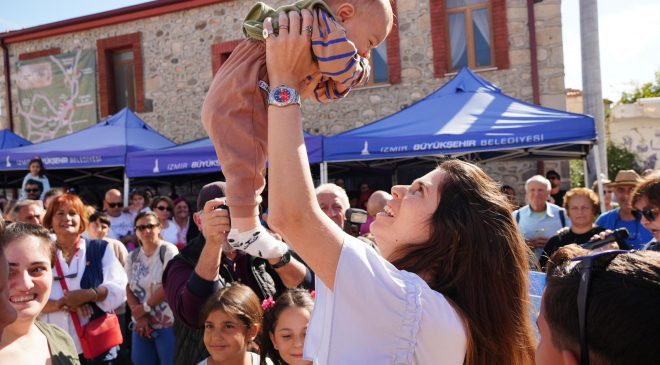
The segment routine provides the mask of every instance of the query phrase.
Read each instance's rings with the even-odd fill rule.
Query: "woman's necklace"
[[[77,252],[79,248],[80,239],[77,239],[77,240],[74,245],[70,246],[68,246],[70,247],[65,249],[59,242],[56,242],[57,249],[58,247],[62,253],[63,258],[64,258],[68,265],[71,261],[73,257]]]

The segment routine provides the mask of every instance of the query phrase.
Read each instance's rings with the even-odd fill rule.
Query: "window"
[[[141,45],[141,32],[97,40],[97,54],[100,101],[100,108],[102,117],[114,114],[125,107],[129,107],[136,112],[145,112],[144,82]]]
[[[226,42],[213,44],[211,48],[212,64],[212,70],[214,76],[218,70],[227,60],[231,54],[234,49],[240,44],[241,40],[234,40]]]
[[[446,0],[448,36],[448,70],[456,71],[463,67],[478,68],[494,66],[493,57],[492,36],[490,16],[490,5],[488,0]]]
[[[475,69],[495,67],[500,70],[509,68],[509,42],[506,0],[429,0],[431,17],[431,37],[433,52],[434,77],[445,77],[448,72],[455,72],[465,66]]]
[[[135,69],[133,52],[130,48],[129,50],[114,51],[112,55],[113,59],[114,98],[115,112],[129,106],[130,110],[136,110],[137,102],[135,88]]]
[[[387,83],[389,82],[388,57],[387,46],[387,42],[382,42],[379,46],[371,51],[370,61],[371,71],[370,78],[368,82],[367,86],[369,86]]]

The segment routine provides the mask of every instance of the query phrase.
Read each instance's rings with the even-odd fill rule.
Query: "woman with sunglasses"
[[[165,300],[165,295],[162,285],[162,275],[166,264],[179,253],[175,246],[162,240],[160,235],[161,231],[158,216],[153,212],[142,212],[137,215],[134,226],[140,247],[129,255],[126,266],[129,281],[126,291],[134,322],[131,359],[136,364],[172,364],[174,357],[175,338],[173,328],[174,317],[172,312]]]
[[[169,197],[163,196],[157,196],[152,199],[151,209],[156,215],[160,224],[160,232],[162,237],[165,241],[173,244],[177,244],[177,239],[178,229],[175,223],[171,220],[173,209],[173,202]]]
[[[636,187],[632,194],[632,204],[635,210],[641,217],[641,223],[653,236],[652,240],[645,245],[644,249],[649,250],[660,251],[660,172],[657,171],[644,177]]]
[[[55,234],[56,256],[54,261],[57,273],[54,278],[49,300],[42,312],[42,318],[45,322],[56,325],[65,330],[73,338],[82,364],[101,364],[112,363],[117,359],[118,346],[111,348],[105,353],[93,359],[85,359],[73,318],[76,317],[83,328],[89,321],[100,318],[126,302],[126,290],[127,278],[125,272],[113,251],[105,241],[87,240],[81,236],[88,226],[88,219],[83,202],[77,195],[68,193],[56,197],[49,206],[43,221],[45,227],[52,230]]]
[[[607,251],[593,255],[576,245],[569,245],[558,250],[552,257],[547,272],[547,282],[537,323],[541,337],[536,352],[536,365],[563,365],[567,364],[594,365],[634,365],[657,364],[660,357],[660,348],[657,344],[660,340],[660,317],[657,312],[660,307],[660,253],[649,251]]]

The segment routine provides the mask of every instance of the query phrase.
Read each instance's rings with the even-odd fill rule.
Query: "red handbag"
[[[118,318],[115,313],[107,313],[100,317],[89,322],[83,327],[76,311],[70,311],[71,315],[83,352],[83,356],[87,359],[93,359],[105,353],[112,348],[123,343],[123,339],[120,328]],[[58,258],[56,261],[56,269],[59,276],[62,289],[66,293],[68,289]]]

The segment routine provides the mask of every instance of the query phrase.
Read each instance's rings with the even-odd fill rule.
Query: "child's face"
[[[360,56],[369,58],[372,50],[385,40],[391,29],[392,25],[391,8],[388,1],[380,0],[354,10],[353,14],[345,11],[347,5],[352,6],[346,3],[339,5],[336,12],[346,30],[348,39],[353,42]]]
[[[203,340],[206,348],[214,361],[218,363],[241,363],[242,359],[246,356],[248,342],[254,339],[258,329],[256,326],[249,328],[236,316],[221,310],[215,310],[210,313],[205,322]]]
[[[282,311],[279,316],[274,332],[269,334],[272,342],[275,348],[279,353],[281,358],[289,365],[309,365],[311,362],[303,360],[302,356],[307,327],[310,320],[310,313],[307,309],[299,307],[290,307]]]
[[[104,239],[108,234],[109,230],[109,226],[106,224],[99,221],[94,221],[96,222],[91,222],[88,227],[88,234],[91,239],[98,239],[96,240]]]
[[[39,163],[37,162],[33,162],[33,163],[29,165],[29,168],[30,172],[33,176],[37,176],[39,173],[41,169]]]

